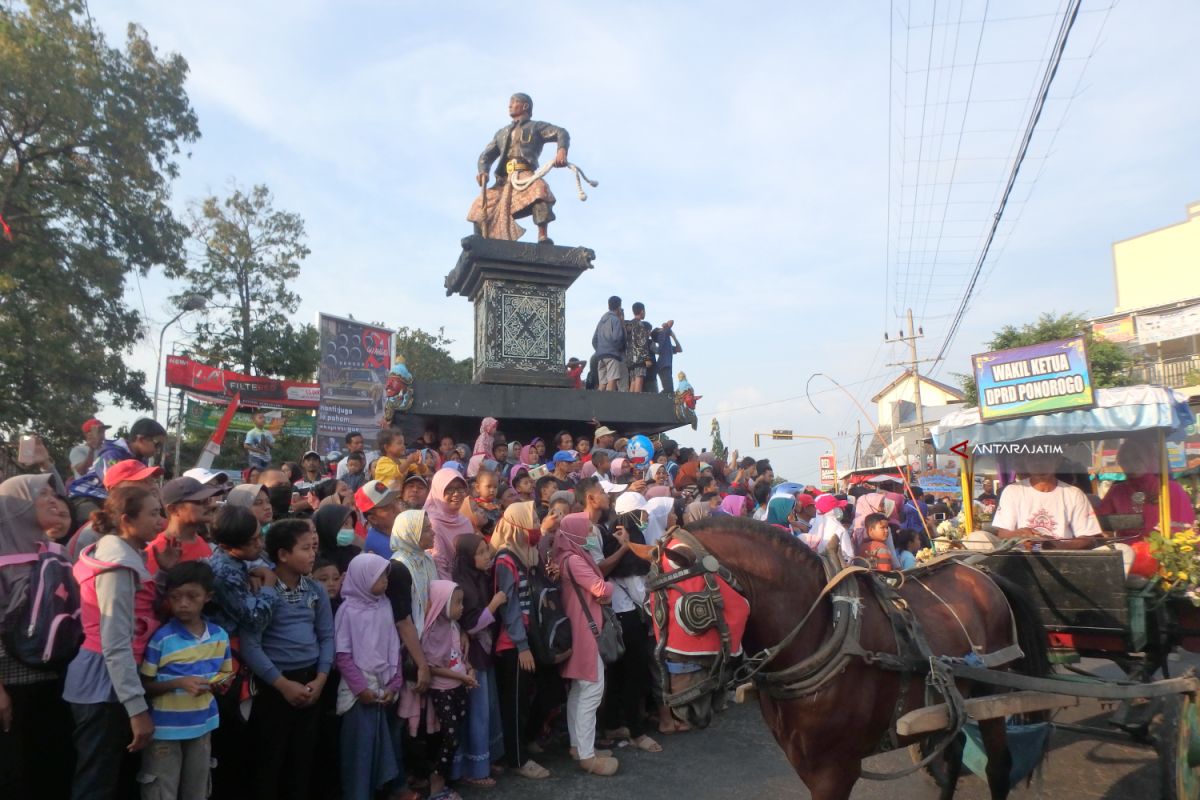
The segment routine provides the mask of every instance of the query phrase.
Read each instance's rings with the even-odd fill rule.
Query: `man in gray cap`
[[[221,491],[218,485],[204,484],[192,477],[179,477],[164,484],[160,491],[161,502],[167,516],[166,527],[146,548],[148,569],[153,575],[158,569],[157,553],[167,549],[178,549],[180,561],[208,559],[213,550],[204,537],[214,520],[216,509],[215,495]]]

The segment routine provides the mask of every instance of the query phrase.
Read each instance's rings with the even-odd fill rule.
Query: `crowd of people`
[[[523,443],[506,439],[497,420],[486,417],[472,446],[430,429],[410,445],[399,430],[383,430],[372,452],[359,432],[345,436],[345,452],[306,453],[299,463],[272,463],[268,443],[256,436],[239,483],[221,471],[196,469],[169,479],[152,462],[166,434],[153,420],[138,420],[124,439],[106,440],[98,420],[84,424],[88,452],[71,455],[75,477],[64,485],[46,455],[43,471],[0,483],[0,795],[6,798],[299,798],[457,798],[457,788],[549,776],[542,754],[563,747],[589,777],[618,772],[617,751],[659,753],[662,738],[688,731],[663,703],[643,580],[650,565],[636,554],[677,527],[720,515],[755,517],[818,551],[834,546],[880,570],[909,568],[939,522],[960,513],[957,505],[886,480],[839,494],[776,479],[770,461],[710,454],[602,425],[583,438],[566,431]],[[606,625],[619,626],[624,651],[611,658],[598,640]]]

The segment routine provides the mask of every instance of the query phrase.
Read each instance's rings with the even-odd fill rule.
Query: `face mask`
[[[336,539],[337,546],[341,547],[349,545],[353,543],[355,538],[355,529],[343,529],[338,532]]]
[[[603,560],[603,552],[600,537],[589,535],[582,546],[593,558],[598,563]]]

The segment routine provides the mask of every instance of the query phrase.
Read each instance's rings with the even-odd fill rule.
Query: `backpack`
[[[64,668],[76,655],[84,639],[79,588],[72,574],[72,565],[60,544],[43,543],[37,553],[26,553],[0,557],[0,569],[27,569],[30,574],[24,597],[13,612],[3,622],[3,643],[8,654],[27,666],[41,669],[58,670]]]
[[[528,644],[535,660],[541,666],[556,666],[572,646],[572,636],[570,624],[565,614],[558,585],[548,580],[540,570],[527,570],[516,556],[507,550],[501,550],[497,557],[502,554],[508,554],[510,561],[517,566],[515,576],[519,582],[522,577],[526,578],[529,594],[529,617],[527,627]]]

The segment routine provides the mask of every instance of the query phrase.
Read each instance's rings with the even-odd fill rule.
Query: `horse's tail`
[[[1012,668],[1020,674],[1036,677],[1045,677],[1051,673],[1047,632],[1040,620],[1038,612],[1025,593],[1014,583],[990,571],[989,576],[1001,590],[1008,602],[1012,612],[1018,645],[1024,656],[1012,663]]]

